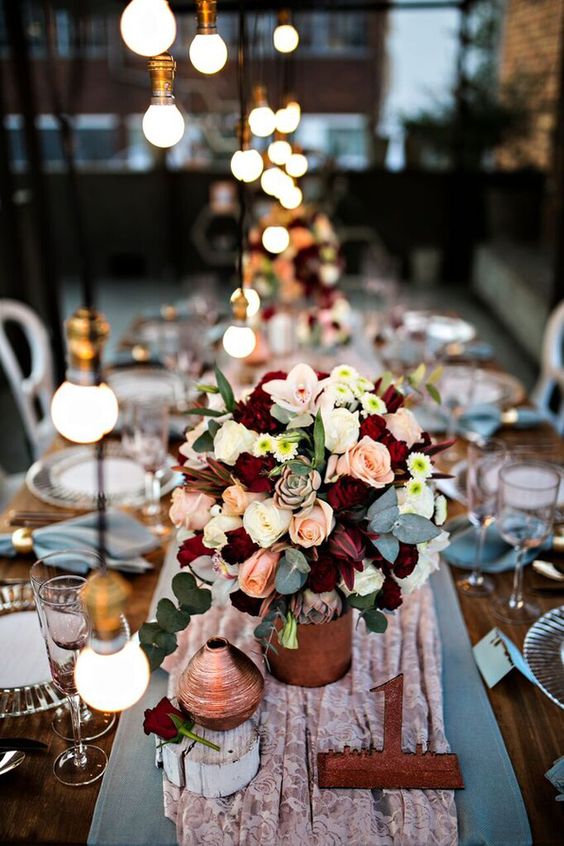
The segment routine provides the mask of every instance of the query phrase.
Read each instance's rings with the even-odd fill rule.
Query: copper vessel
[[[178,684],[177,696],[180,706],[192,715],[198,725],[218,731],[223,731],[237,727],[250,718],[257,708],[263,695],[264,681],[262,674],[250,658],[222,637],[213,637],[208,640],[192,658],[180,678]]]
[[[336,681],[346,674],[352,663],[352,614],[349,608],[345,614],[329,623],[313,624],[297,624],[298,649],[287,649],[275,642],[276,652],[269,650],[267,656],[271,674],[280,681],[293,685],[305,687],[319,687]]]

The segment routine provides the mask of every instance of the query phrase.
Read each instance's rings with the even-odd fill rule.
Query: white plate
[[[519,380],[513,376],[504,372],[461,366],[446,366],[438,386],[444,403],[448,402],[449,398],[457,400],[463,407],[470,405],[491,404],[502,408],[516,405],[524,399],[525,393],[523,386]]]
[[[173,407],[182,396],[182,383],[177,375],[162,368],[136,367],[119,369],[111,372],[107,376],[107,380],[117,397],[119,403],[137,400],[151,400],[160,401]]]
[[[78,446],[56,452],[36,462],[26,473],[27,487],[41,500],[51,505],[73,508],[79,510],[91,510],[97,506],[96,460],[94,448],[90,446]],[[141,466],[124,453],[119,444],[111,443],[106,446],[105,471],[105,488],[107,504],[114,506],[140,507],[145,502],[144,472]],[[179,482],[178,475],[168,468],[176,463],[172,456],[168,456],[166,469],[161,482],[162,494],[168,494]]]
[[[404,314],[403,323],[409,332],[421,332],[445,345],[455,343],[466,344],[476,336],[476,331],[473,325],[460,318],[420,311],[409,311]]]

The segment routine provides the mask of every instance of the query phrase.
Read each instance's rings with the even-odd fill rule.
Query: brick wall
[[[502,87],[508,84],[523,84],[530,116],[530,130],[528,136],[507,144],[498,151],[498,162],[501,167],[509,169],[532,165],[548,171],[552,164],[552,143],[555,124],[558,89],[562,19],[564,0],[506,0],[506,6],[501,45],[500,80]]]

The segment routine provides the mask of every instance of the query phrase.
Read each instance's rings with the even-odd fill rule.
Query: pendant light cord
[[[238,71],[238,87],[240,111],[240,146],[243,150],[243,140],[245,129],[245,123],[247,119],[246,110],[245,52],[246,42],[246,24],[243,1],[239,3]],[[246,195],[245,184],[242,180],[238,180],[238,202],[239,206],[238,229],[238,241],[237,274],[241,290],[245,288],[243,266],[243,256],[245,240],[246,206]]]

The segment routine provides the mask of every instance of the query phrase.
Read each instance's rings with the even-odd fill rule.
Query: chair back
[[[54,388],[53,359],[48,336],[45,326],[33,310],[21,302],[9,299],[0,299],[0,361],[11,388],[34,460],[38,458],[48,445],[54,431],[50,417],[50,404]],[[9,323],[18,324],[29,346],[31,363],[29,375],[25,375],[6,330]]]
[[[532,393],[532,397],[536,405],[543,410],[552,421],[560,434],[564,434],[564,300],[562,300],[548,318],[543,341],[541,371],[538,381]]]

